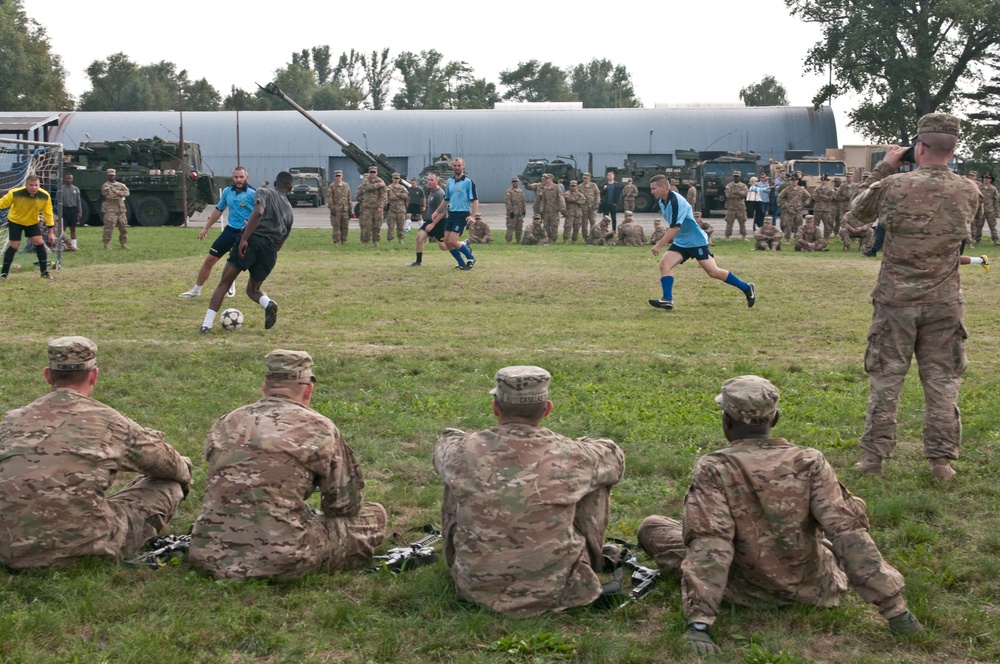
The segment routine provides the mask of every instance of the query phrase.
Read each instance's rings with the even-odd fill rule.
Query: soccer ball
[[[236,330],[243,326],[244,318],[244,314],[235,308],[231,308],[223,311],[221,315],[221,325],[224,330]]]

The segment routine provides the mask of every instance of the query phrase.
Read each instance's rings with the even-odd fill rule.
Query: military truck
[[[433,173],[437,175],[439,181],[445,182],[453,176],[453,160],[451,155],[446,153],[442,153],[429,165],[423,168],[418,175],[417,182],[426,192],[427,188],[427,178],[429,174]]]
[[[298,166],[289,168],[289,172],[293,177],[293,186],[288,198],[293,207],[297,206],[300,201],[309,204],[314,208],[326,204],[325,198],[327,190],[326,169],[321,167]]]
[[[571,157],[558,157],[551,161],[544,158],[530,158],[520,176],[522,183],[540,183],[544,173],[552,173],[555,182],[568,186],[569,181],[575,180],[582,181],[582,173],[578,170],[575,159]]]
[[[696,171],[695,181],[699,183],[699,201],[703,216],[708,217],[712,210],[725,208],[725,189],[727,184],[732,181],[732,173],[739,170],[742,174],[742,181],[746,182],[758,172],[758,162],[760,155],[756,153],[746,152],[701,151],[697,153],[701,162]]]
[[[130,189],[130,195],[127,200],[127,215],[130,223],[141,226],[181,225],[192,214],[218,202],[218,193],[213,175],[202,174],[202,163],[199,144],[185,141],[184,163],[181,162],[180,143],[155,138],[118,141],[92,141],[80,143],[77,149],[65,151],[64,174],[73,175],[75,185],[80,189],[83,218],[85,222],[100,224],[101,187],[107,179],[106,168],[116,168],[116,178]],[[185,215],[182,200],[184,187],[187,189],[187,210]]]
[[[847,173],[847,167],[844,161],[837,159],[830,159],[824,156],[817,156],[806,153],[804,156],[797,152],[785,152],[786,162],[775,164],[771,168],[784,166],[787,175],[801,170],[807,189],[811,194],[814,189],[821,182],[821,177],[825,175],[829,178],[842,177]]]

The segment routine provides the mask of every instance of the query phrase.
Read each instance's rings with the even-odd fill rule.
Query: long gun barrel
[[[380,561],[380,564],[365,571],[376,572],[384,569],[394,573],[405,571],[435,562],[438,557],[433,545],[442,540],[442,534],[431,526],[432,533],[406,546],[391,549],[384,555],[374,556],[373,560]]]
[[[393,169],[384,155],[375,155],[344,139],[312,115],[292,99],[282,92],[275,83],[271,82],[264,86],[257,86],[267,93],[276,96],[284,101],[301,114],[340,146],[344,154],[357,164],[359,173],[366,175],[372,166],[377,168],[379,177],[387,184],[391,184]],[[409,187],[409,182],[402,180],[403,184]]]

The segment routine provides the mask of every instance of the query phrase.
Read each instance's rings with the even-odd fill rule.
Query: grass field
[[[698,456],[723,444],[718,407],[711,401],[724,379],[743,373],[763,374],[780,388],[782,417],[775,434],[823,450],[848,488],[867,500],[875,543],[906,578],[909,605],[929,630],[928,637],[901,641],[889,634],[876,612],[851,593],[836,610],[724,608],[713,632],[727,663],[1000,661],[1000,370],[1000,334],[997,327],[997,278],[976,266],[963,268],[969,364],[960,395],[965,434],[955,482],[946,487],[933,483],[921,454],[923,399],[914,367],[901,398],[898,456],[882,478],[864,478],[855,469],[869,383],[861,365],[878,262],[836,249],[826,254],[753,253],[748,242],[718,243],[718,263],[757,285],[758,304],[748,311],[743,295],[687,264],[677,271],[674,312],[655,311],[645,301],[660,294],[655,260],[647,249],[572,246],[479,248],[475,270],[458,273],[450,256],[431,248],[420,269],[409,269],[413,241],[375,251],[331,247],[328,231],[304,230],[293,233],[265,290],[281,305],[278,325],[265,332],[262,310],[241,294],[227,302],[246,313],[247,325],[236,333],[197,334],[209,295],[182,301],[209,244],[196,242],[197,229],[133,229],[128,252],[100,250],[99,227],[80,230],[82,252],[66,255],[64,267],[49,284],[26,266],[0,286],[0,323],[5,337],[0,360],[0,410],[22,406],[44,393],[45,340],[76,333],[98,341],[101,373],[95,396],[145,425],[166,431],[168,441],[196,461],[195,483],[170,530],[185,533],[199,511],[204,483],[203,440],[215,418],[260,397],[263,355],[277,347],[309,350],[319,379],[312,406],[335,422],[357,454],[367,480],[366,497],[388,506],[392,546],[418,538],[411,528],[437,521],[441,485],[429,461],[442,428],[485,429],[493,424],[488,393],[495,370],[509,364],[538,364],[552,371],[554,411],[546,425],[569,436],[608,436],[626,452],[626,478],[613,490],[610,535],[632,539],[642,518],[653,513],[679,517],[691,469]],[[690,659],[680,637],[684,629],[677,583],[663,582],[642,603],[612,614],[579,610],[532,619],[510,619],[458,602],[443,563],[398,576],[314,575],[294,583],[216,582],[196,574],[184,563],[151,572],[95,561],[65,569],[0,575],[0,662],[505,662],[509,661],[666,662]]]

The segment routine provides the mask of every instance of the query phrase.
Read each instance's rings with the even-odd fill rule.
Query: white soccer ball
[[[244,322],[244,314],[235,308],[230,308],[223,311],[221,315],[221,325],[224,330],[235,330],[241,328]]]

